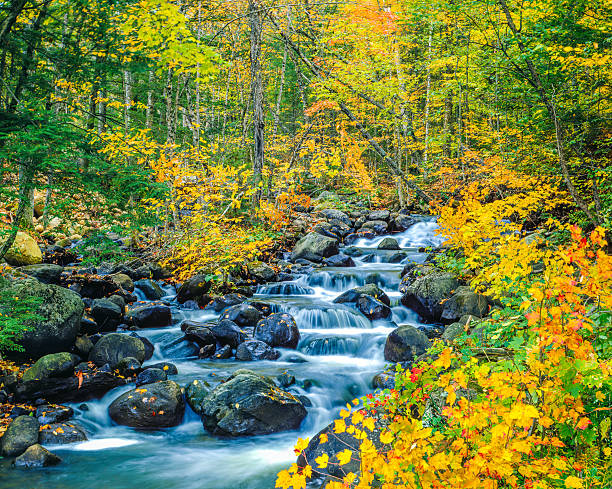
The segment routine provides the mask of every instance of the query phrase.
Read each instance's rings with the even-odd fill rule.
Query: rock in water
[[[15,466],[21,468],[37,468],[58,465],[62,460],[57,456],[43,447],[39,444],[34,444],[27,449],[23,454],[16,458],[15,462]]]
[[[327,258],[332,256],[338,254],[338,240],[318,234],[319,233],[312,232],[302,238],[296,245],[292,253],[292,259],[296,260],[301,258],[317,262],[321,262],[323,258]]]
[[[249,340],[239,345],[236,351],[236,360],[243,361],[266,360],[277,360],[280,356],[279,352],[272,348],[265,342],[257,340]]]
[[[160,300],[164,295],[164,293],[160,286],[155,282],[149,279],[142,279],[135,282],[135,286],[142,291],[146,298],[150,300]]]
[[[118,424],[138,428],[158,428],[171,427],[180,424],[185,410],[185,402],[179,385],[172,381],[163,381],[152,384],[147,384],[125,393],[111,403],[108,409],[110,418]]]
[[[9,250],[5,255],[4,258],[6,262],[13,266],[22,266],[42,263],[42,252],[36,241],[30,236],[24,232],[18,231],[15,239]]]
[[[300,335],[297,324],[293,316],[287,313],[274,313],[259,322],[254,331],[254,338],[264,342],[273,347],[296,348],[300,339]]]
[[[142,363],[145,358],[145,347],[142,341],[138,338],[119,333],[112,333],[102,337],[94,346],[89,355],[89,360],[100,367],[108,363],[113,369],[123,358],[132,357]]]
[[[39,431],[39,422],[32,416],[19,416],[13,420],[0,440],[1,441],[2,455],[6,457],[12,457],[20,455],[25,452],[28,447],[38,443]]]
[[[262,317],[261,312],[250,304],[245,303],[245,304],[236,305],[229,308],[224,312],[220,319],[223,320],[228,320],[233,322],[240,327],[254,327]]]
[[[266,264],[260,261],[255,261],[247,263],[247,269],[249,274],[259,283],[274,281],[276,274],[273,268]]]
[[[84,310],[84,305],[79,295],[72,291],[55,285],[46,285],[34,279],[27,279],[10,282],[0,281],[0,288],[14,296],[24,299],[39,298],[43,300],[36,312],[40,318],[29,323],[29,328],[17,343],[24,347],[24,352],[13,355],[31,358],[39,358],[47,354],[68,351],[73,346],[79,331],[81,318]]]
[[[450,273],[442,272],[435,272],[418,278],[411,284],[404,288],[405,293],[401,300],[403,305],[414,310],[426,321],[439,321],[441,317],[444,307],[443,301],[451,296],[454,290],[459,287],[459,283],[456,277]]]
[[[391,332],[386,341],[384,352],[385,360],[392,362],[409,362],[413,361],[420,355],[424,353],[430,347],[430,342],[426,335],[421,331],[410,325],[403,325]]]
[[[85,441],[88,439],[83,429],[79,426],[71,422],[66,423],[56,423],[43,426],[39,434],[39,442],[46,445],[60,445],[80,442]]]
[[[171,325],[172,319],[171,310],[169,306],[165,304],[155,303],[151,303],[130,308],[126,315],[126,319],[139,328],[159,328]]]
[[[182,304],[188,300],[196,300],[201,297],[209,291],[211,287],[211,282],[208,281],[205,274],[198,274],[183,283],[179,288],[177,292],[177,301]]]
[[[44,379],[52,377],[66,377],[72,375],[74,371],[75,359],[71,353],[63,352],[47,355],[41,358],[33,365],[24,372],[22,379],[23,382],[27,382],[31,381]]]
[[[386,319],[391,316],[392,312],[389,306],[369,295],[361,295],[357,301],[357,307],[360,312],[370,320]]]
[[[390,307],[390,299],[384,291],[374,284],[368,284],[363,286],[351,289],[343,293],[332,302],[337,303],[357,303],[360,297],[367,295],[372,297]]]
[[[206,383],[200,380],[196,379],[188,384],[185,388],[185,396],[188,404],[195,413],[201,415],[202,411],[202,402],[209,393],[210,389]]]
[[[396,239],[389,237],[385,237],[379,244],[377,248],[381,250],[400,250],[399,244],[398,243]]]
[[[204,426],[210,433],[221,436],[246,436],[267,434],[297,429],[307,413],[301,401],[291,394],[276,387],[272,381],[249,371],[238,371],[236,375],[227,382],[219,385],[206,396],[202,403],[202,418]]]

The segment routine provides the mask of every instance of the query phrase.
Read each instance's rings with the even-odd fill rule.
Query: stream
[[[389,258],[398,252],[376,249],[383,237],[368,240],[362,239],[354,244],[364,255],[353,258],[356,266],[348,268],[317,268],[293,281],[261,285],[252,300],[270,302],[273,312],[287,312],[295,316],[302,337],[296,351],[280,349],[281,357],[276,361],[239,362],[234,360],[198,359],[193,346],[182,340],[180,325],[183,320],[203,322],[218,318],[219,314],[210,311],[184,309],[174,301],[175,289],[164,285],[165,300],[172,305],[173,325],[167,328],[139,330],[156,346],[154,356],[146,364],[168,361],[177,366],[179,374],[169,378],[183,386],[197,378],[214,385],[240,367],[275,377],[284,372],[294,375],[297,381],[288,391],[307,397],[312,404],[299,431],[247,438],[221,439],[209,435],[203,428],[200,418],[188,406],[182,424],[174,428],[155,431],[141,431],[113,424],[107,413],[108,405],[122,393],[134,388],[133,384],[114,389],[98,400],[70,405],[75,411],[74,421],[87,430],[89,441],[70,445],[46,447],[64,459],[61,465],[36,471],[4,470],[0,472],[0,488],[5,489],[132,489],[268,489],[274,487],[277,472],[295,461],[293,448],[298,437],[311,437],[334,419],[345,404],[372,391],[371,379],[385,367],[383,349],[388,334],[400,324],[410,324],[422,328],[417,315],[399,304],[400,273],[407,262],[423,262],[427,255],[418,251],[420,247],[437,246],[441,240],[433,233],[437,226],[434,220],[423,220],[402,233],[393,235],[407,257],[399,263],[389,263]],[[344,290],[374,282],[385,291],[391,299],[393,315],[390,320],[370,321],[349,305],[332,303]]]

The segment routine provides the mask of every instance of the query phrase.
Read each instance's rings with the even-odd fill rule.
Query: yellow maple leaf
[[[579,489],[583,488],[583,485],[582,480],[577,477],[573,476],[570,476],[566,478],[565,483],[565,487],[569,489]]]
[[[346,449],[341,452],[340,452],[336,455],[339,461],[339,465],[346,465],[351,459],[352,454],[351,450],[347,449]]]
[[[315,459],[315,463],[316,462],[318,467],[323,469],[327,467],[329,459],[329,457],[327,454],[323,454]]]
[[[380,435],[380,441],[384,444],[389,444],[393,442],[394,438],[393,433],[389,431],[386,431]]]

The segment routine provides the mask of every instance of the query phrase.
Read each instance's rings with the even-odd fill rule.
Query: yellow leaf
[[[579,489],[583,488],[583,485],[582,480],[574,476],[569,476],[565,481],[565,487],[569,489]]]
[[[316,462],[318,467],[323,469],[327,467],[329,459],[328,455],[326,454],[324,454],[319,457],[316,458],[315,461]]]
[[[351,450],[347,449],[346,449],[341,452],[340,452],[336,455],[339,461],[339,465],[346,465],[351,459],[352,454]]]
[[[384,444],[389,444],[393,442],[394,438],[393,433],[389,431],[385,431],[380,437],[380,441]]]

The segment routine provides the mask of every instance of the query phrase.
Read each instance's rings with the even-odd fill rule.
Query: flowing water
[[[173,304],[174,325],[163,329],[139,331],[156,345],[154,356],[148,363],[168,361],[178,366],[179,374],[170,378],[183,385],[195,379],[207,380],[212,386],[238,368],[248,368],[265,375],[276,376],[285,371],[295,376],[297,384],[289,389],[294,393],[307,396],[312,404],[299,431],[239,439],[218,439],[206,433],[198,416],[188,407],[182,424],[176,428],[153,431],[141,431],[112,424],[107,413],[108,404],[134,385],[124,386],[110,391],[104,398],[86,403],[86,411],[75,404],[75,420],[87,430],[90,441],[49,448],[63,459],[63,464],[48,469],[26,472],[5,467],[0,472],[0,489],[267,489],[273,487],[277,472],[295,461],[293,447],[298,437],[312,436],[335,418],[342,407],[351,400],[372,391],[371,379],[385,367],[383,350],[386,337],[399,324],[421,326],[415,313],[399,305],[400,272],[408,261],[422,262],[426,256],[418,251],[419,247],[439,245],[434,221],[426,220],[416,224],[404,233],[394,235],[406,256],[400,263],[389,263],[390,257],[398,252],[376,250],[383,237],[355,242],[362,255],[354,258],[356,266],[349,268],[320,268],[291,282],[274,283],[260,286],[253,300],[271,302],[274,311],[289,312],[295,317],[302,335],[297,350],[281,350],[281,358],[276,361],[241,362],[197,359],[195,348],[183,341],[179,323],[185,320],[205,321],[218,318],[218,314],[203,310],[187,310],[172,301],[175,291],[167,286],[167,300]],[[332,302],[341,292],[366,283],[375,283],[391,297],[393,315],[389,320],[372,322],[351,307]]]

